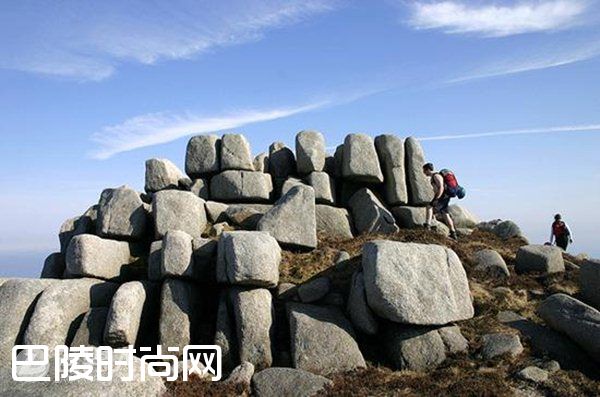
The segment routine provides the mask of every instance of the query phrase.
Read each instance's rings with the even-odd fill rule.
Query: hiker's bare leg
[[[433,216],[433,207],[431,206],[427,206],[426,209],[426,223],[427,225],[431,225]]]
[[[451,232],[455,232],[455,228],[454,223],[450,215],[451,214],[445,213],[443,217],[444,220],[446,224],[449,228]]]

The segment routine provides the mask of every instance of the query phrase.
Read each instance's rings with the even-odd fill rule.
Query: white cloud
[[[448,84],[458,83],[468,81],[517,74],[531,71],[547,69],[568,65],[592,59],[600,56],[600,45],[595,44],[576,50],[568,50],[552,53],[552,50],[543,51],[542,55],[531,56],[521,59],[504,61],[484,67],[459,77],[451,79],[445,82]]]
[[[150,2],[143,0],[135,0],[120,2],[86,2],[71,0],[51,3],[43,2],[3,2],[0,6],[0,23],[3,33],[0,37],[0,49],[3,55],[0,59],[0,67],[83,80],[101,80],[111,75],[124,62],[134,62],[150,64],[164,60],[191,58],[219,47],[230,46],[260,39],[268,30],[292,24],[333,9],[336,0],[223,0],[218,2],[208,1],[175,0],[168,2]]]
[[[534,32],[551,31],[568,28],[578,23],[588,4],[586,0],[570,0],[530,1],[520,1],[510,5],[484,4],[483,5],[457,1],[417,2],[410,6],[411,16],[408,22],[411,26],[417,29],[439,29],[450,34],[470,33],[488,37],[499,37]]]
[[[600,124],[587,124],[585,125],[575,125],[551,127],[520,129],[497,131],[478,133],[470,133],[466,134],[462,133],[419,137],[418,139],[422,141],[452,140],[457,139],[466,139],[492,137],[515,135],[545,134],[568,133],[600,133]]]
[[[329,103],[324,101],[296,107],[255,110],[246,110],[234,112],[220,116],[210,116],[204,117],[188,113],[181,114],[161,113],[155,113],[142,115],[131,118],[118,125],[104,127],[101,131],[92,135],[92,140],[101,146],[92,153],[92,157],[98,159],[106,159],[116,154],[140,148],[169,142],[184,136],[227,130],[254,123],[278,119],[319,108]]]

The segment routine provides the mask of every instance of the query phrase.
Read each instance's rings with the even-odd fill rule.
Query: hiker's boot
[[[449,237],[457,242],[458,238],[456,231],[451,231]]]
[[[426,223],[425,223],[422,225],[425,230],[431,230],[431,228],[432,228],[430,224]]]

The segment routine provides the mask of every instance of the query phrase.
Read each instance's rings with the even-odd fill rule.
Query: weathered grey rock
[[[399,227],[411,229],[423,227],[426,222],[426,207],[414,207],[400,206],[398,207],[394,207],[391,211]],[[443,235],[449,235],[449,228],[443,223],[434,218],[431,223],[432,229],[433,229]]]
[[[317,247],[316,226],[316,211],[315,206],[314,191],[311,187],[303,186],[295,186],[284,196],[276,202],[274,207],[265,214],[258,223],[257,229],[261,231],[267,231],[281,244],[287,246],[292,246],[311,249]]]
[[[170,230],[180,230],[186,232],[194,238],[200,238],[202,233],[206,226],[207,220],[204,205],[204,200],[190,192],[169,190],[157,192],[154,197],[152,210],[155,222],[155,230],[156,238],[160,239]]]
[[[183,277],[192,278],[195,276],[194,272],[193,249],[192,236],[180,230],[170,230],[164,235],[162,247],[161,274],[162,278],[171,277]]]
[[[71,346],[104,346],[103,336],[108,312],[108,307],[93,307],[88,310],[80,324],[71,343]]]
[[[253,159],[251,153],[250,145],[246,137],[240,134],[226,134],[222,136],[221,143],[221,171],[230,170],[245,170],[252,171],[254,170]]]
[[[45,259],[43,268],[41,274],[40,278],[50,278],[59,279],[63,278],[66,267],[64,255],[60,253],[52,253]]]
[[[222,369],[224,373],[228,373],[236,366],[239,361],[237,336],[236,335],[235,323],[232,311],[230,307],[230,295],[228,291],[223,291],[219,296],[214,344],[215,344],[221,347],[222,362]]]
[[[377,315],[395,322],[419,325],[441,325],[470,318],[474,315],[467,277],[459,258],[453,251],[443,246],[376,240],[363,245],[362,262],[367,300],[369,305]]]
[[[443,341],[437,329],[428,327],[406,327],[395,325],[391,325],[386,328],[384,338],[384,345],[390,360],[398,370],[406,370],[423,371],[436,368],[440,364],[446,359],[446,349]]]
[[[458,326],[448,326],[437,329],[441,337],[446,349],[446,353],[454,354],[459,353],[467,352],[469,347],[467,339],[463,336]]]
[[[261,172],[247,171],[230,170],[220,173],[212,178],[210,187],[211,197],[216,200],[231,201],[265,201],[269,200],[273,187],[271,177],[267,174]]]
[[[146,160],[145,187],[146,192],[155,192],[166,189],[175,189],[179,187],[179,182],[184,176],[177,166],[167,159],[158,159],[157,158]]]
[[[61,226],[59,234],[59,237],[61,249],[61,253],[65,254],[71,240],[74,236],[82,234],[91,234],[96,233],[95,221],[86,213],[86,214],[66,220]],[[92,212],[97,215],[97,210],[93,211],[88,210],[88,212]]]
[[[487,334],[482,336],[482,345],[481,354],[484,359],[488,360],[502,355],[507,354],[513,357],[517,356],[523,352],[523,348],[518,335],[501,333],[494,333],[492,334]]]
[[[325,157],[326,153],[325,148],[325,140],[322,134],[317,131],[301,131],[296,136],[296,152],[297,170],[298,174],[303,175],[309,174],[316,171],[317,172],[323,171],[325,164]]]
[[[347,307],[347,311],[354,327],[361,332],[370,335],[376,334],[378,330],[378,322],[372,311],[369,307],[367,303],[365,290],[363,272],[355,272],[353,275],[348,298]]]
[[[309,397],[314,395],[328,385],[332,383],[329,379],[300,369],[274,367],[263,370],[255,374],[252,380],[254,394],[258,397],[277,397],[281,396],[292,397]]]
[[[196,302],[193,285],[186,281],[175,279],[166,279],[162,285],[160,309],[159,332],[159,342],[163,347],[163,351],[166,351],[167,347],[179,347],[180,354],[185,346],[192,344],[192,333],[196,319],[196,315],[195,310]]]
[[[262,152],[255,156],[254,161],[253,159],[254,170],[258,172],[269,173],[269,157],[267,153]]]
[[[334,205],[336,194],[335,187],[335,183],[334,179],[324,172],[311,172],[306,178],[307,184],[314,188],[315,194],[316,203],[330,204]]]
[[[297,293],[297,289],[295,284],[291,283],[280,283],[277,287],[274,295],[277,299],[284,300],[298,300]]]
[[[355,182],[368,183],[381,183],[384,181],[373,139],[369,136],[364,134],[350,134],[345,137],[343,148],[343,160],[342,173],[344,178]]]
[[[127,271],[127,266],[133,262],[129,245],[127,242],[104,239],[94,235],[88,234],[83,234],[74,237],[68,247],[66,257],[66,267],[68,275],[79,276],[86,276],[98,278],[109,279],[117,278]]]
[[[549,273],[562,272],[565,270],[564,266],[564,262],[561,249],[553,246],[537,245],[530,245],[519,248],[517,253],[515,265],[515,269],[518,273],[537,272]]]
[[[456,228],[465,228],[472,229],[476,227],[479,221],[475,215],[465,208],[455,204],[451,204],[448,208],[453,221]]]
[[[325,375],[335,372],[351,370],[366,365],[363,357],[354,338],[354,332],[350,323],[338,308],[323,306],[324,307],[302,304],[290,304],[289,309],[292,362],[293,367],[305,370],[316,374]]]
[[[345,239],[349,239],[353,238],[352,227],[352,222],[348,211],[344,208],[339,208],[326,205],[316,205],[316,223],[317,231],[323,233],[328,236]]]
[[[334,164],[334,169],[332,173],[332,175],[336,178],[342,178],[343,176],[343,163],[344,149],[343,144],[337,146],[333,156],[334,158],[333,162]]]
[[[391,234],[397,232],[399,229],[392,214],[388,211],[375,195],[368,188],[363,188],[354,194],[351,198],[348,203],[353,219],[354,225],[358,233],[362,234],[367,233],[380,233]]]
[[[298,295],[301,302],[308,303],[314,302],[319,300],[329,293],[331,286],[331,282],[328,277],[322,276],[323,277],[318,277],[302,284],[298,288]]]
[[[524,237],[521,230],[517,224],[510,220],[502,220],[499,219],[487,222],[484,222],[477,224],[477,228],[488,231],[494,234],[503,239],[507,239],[515,237]]]
[[[28,325],[36,304],[38,298],[46,288],[62,281],[47,279],[10,279],[3,282],[0,286],[0,322],[0,362],[5,363],[11,363],[11,350],[14,345],[18,344],[22,344],[23,335]]]
[[[329,292],[328,294],[323,297],[320,301],[320,304],[325,305],[337,306],[341,308],[344,308],[345,304],[344,296],[342,293],[338,292]]]
[[[143,310],[146,299],[146,289],[143,283],[139,281],[132,281],[123,284],[119,287],[112,299],[106,321],[106,325],[104,335],[104,342],[111,346],[118,347],[130,345],[136,345]]]
[[[430,202],[433,198],[433,189],[431,185],[430,180],[423,172],[423,166],[426,162],[423,150],[417,139],[410,137],[405,140],[406,172],[406,177],[408,189],[409,204],[413,206],[422,206]]]
[[[190,177],[195,178],[216,173],[220,171],[220,161],[221,141],[216,135],[199,135],[191,138],[188,143],[186,148],[185,171]]]
[[[150,248],[148,259],[148,279],[154,281],[161,280],[162,252],[162,240],[158,240],[151,243]]]
[[[540,367],[550,373],[553,373],[561,369],[560,363],[558,361],[554,360],[550,360],[548,361],[544,361]]]
[[[276,240],[268,232],[248,231],[237,231],[233,232],[227,232],[222,235],[218,245],[217,282],[262,287],[275,287],[279,280],[279,265],[281,261],[281,250]]]
[[[78,279],[74,280],[62,280],[53,284],[44,290],[36,304],[23,338],[24,345],[45,345],[52,349],[58,345],[70,345],[77,329],[74,325],[87,313],[90,307],[108,306],[119,284],[92,279]]]
[[[205,200],[208,200],[210,196],[209,189],[209,180],[200,178],[199,179],[195,179],[191,185],[189,190],[195,195]]]
[[[516,376],[521,379],[524,380],[536,383],[541,383],[547,381],[549,376],[548,371],[542,369],[535,366],[529,366],[517,372]]]
[[[257,289],[247,290],[237,289],[232,292],[232,303],[235,319],[238,343],[239,357],[241,362],[247,361],[251,363],[259,370],[272,365],[272,331],[274,316],[271,293],[265,289]]]
[[[306,185],[302,180],[294,177],[288,177],[283,183],[281,190],[281,194],[282,196],[286,194],[295,186],[300,186],[298,185],[304,186]]]
[[[136,240],[144,237],[147,231],[147,219],[148,215],[139,194],[134,190],[126,186],[122,186],[114,189],[105,189],[102,193],[99,202],[97,224],[97,235],[104,237],[122,239],[129,239]]]
[[[585,304],[565,294],[559,293],[551,296],[544,300],[539,306],[537,310],[539,316],[552,328],[567,335],[571,339],[580,346],[596,361],[600,363],[600,312],[592,307]]]
[[[600,260],[587,259],[581,266],[580,271],[580,277],[579,281],[581,293],[588,303],[598,309],[600,309]]]
[[[213,224],[223,222],[227,220],[225,213],[229,205],[227,204],[214,201],[205,201],[205,208],[207,216],[209,222]]]
[[[262,217],[264,213],[260,211],[250,207],[237,205],[233,205],[228,207],[225,213],[227,219],[231,224],[239,226],[244,229],[249,230],[256,230],[258,223]]]
[[[273,142],[269,148],[269,172],[275,179],[284,180],[290,175],[295,173],[296,167],[296,160],[293,151],[284,144],[280,142]]]
[[[165,395],[167,391],[162,378],[146,376],[144,381],[140,376],[134,376],[132,380],[121,380],[129,377],[129,366],[119,364],[127,361],[129,357],[126,353],[115,352],[112,358],[112,365],[110,365],[114,370],[110,381],[91,381],[84,379],[71,380],[63,378],[55,382],[53,376],[55,365],[55,360],[51,358],[48,365],[52,381],[42,382],[17,382],[12,380],[10,368],[0,368],[0,395],[5,396],[21,397],[28,396],[43,397],[106,396],[160,397]],[[92,356],[102,355],[102,369],[98,365],[101,360],[92,360],[92,364],[85,362],[83,358],[79,358],[79,364],[84,366],[90,365],[91,376],[96,379],[98,371],[107,377],[106,362],[110,359],[105,352],[91,351]],[[139,358],[134,356],[132,366],[133,375],[149,371],[141,367],[148,365]]]
[[[497,251],[489,249],[485,249],[476,252],[474,255],[475,262],[476,264],[474,270],[480,274],[492,278],[506,278],[510,276],[508,268],[504,260]]]
[[[242,385],[249,389],[250,387],[253,375],[254,375],[255,369],[253,364],[249,362],[243,362],[233,370],[230,375],[223,383],[231,385]]]
[[[408,193],[406,181],[404,143],[402,139],[394,135],[380,135],[375,138],[375,144],[379,159],[382,165],[385,183],[385,199],[388,205],[392,206],[404,204],[408,204]]]

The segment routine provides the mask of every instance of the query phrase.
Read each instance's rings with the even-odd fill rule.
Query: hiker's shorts
[[[449,211],[448,208],[450,200],[450,197],[444,195],[436,201],[434,206],[433,207],[435,213],[438,214],[448,214]]]

